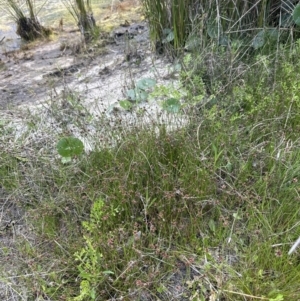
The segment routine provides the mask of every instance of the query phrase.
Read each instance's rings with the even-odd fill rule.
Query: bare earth
[[[57,28],[50,40],[37,42],[32,45],[24,45],[21,50],[0,53],[0,109],[5,110],[20,106],[31,107],[49,100],[53,100],[67,89],[83,93],[86,102],[92,113],[97,114],[125,97],[126,90],[132,88],[134,82],[142,77],[156,77],[156,81],[163,81],[167,73],[166,62],[155,56],[151,50],[149,38],[149,32],[146,22],[140,21],[141,17],[136,7],[136,1],[132,0],[120,2],[121,7],[117,7],[117,0],[115,6],[106,8],[106,13],[100,21],[100,28],[109,27],[106,22],[118,27],[109,34],[102,34],[94,43],[87,45],[83,44],[79,31],[67,27],[62,32]]]
[[[113,33],[101,39],[95,44],[90,46],[83,44],[79,32],[69,31],[62,32],[54,41],[42,41],[25,49],[3,54],[1,55],[0,88],[1,93],[0,104],[0,109],[5,109],[24,104],[33,104],[50,98],[49,91],[54,90],[59,93],[66,85],[84,89],[85,83],[94,84],[102,82],[104,78],[115,76],[114,70],[122,71],[129,60],[142,59],[145,55],[146,49],[149,43],[148,38],[148,30],[145,23],[137,23],[125,29],[133,32],[136,39],[128,41],[123,34],[119,36]],[[125,30],[121,27],[117,32],[122,32]]]

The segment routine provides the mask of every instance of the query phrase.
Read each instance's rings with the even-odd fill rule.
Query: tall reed
[[[291,30],[292,26],[290,22],[294,8],[299,1],[293,0],[210,0],[206,1],[202,0],[142,0],[146,18],[149,20],[151,34],[151,38],[156,41],[166,41],[165,32],[169,33],[172,29],[172,37],[168,37],[167,41],[171,40],[175,49],[183,47],[191,34],[195,35],[196,31],[205,33],[201,37],[201,39],[215,39],[219,42],[233,38],[247,38],[251,40],[260,31],[270,28],[274,29],[279,28],[283,29],[287,28]]]
[[[178,48],[184,44],[186,38],[187,30],[189,30],[191,25],[189,18],[189,10],[195,0],[142,0],[144,10],[146,17],[149,21],[151,37],[154,40],[158,40],[162,41],[167,38],[166,33],[169,33],[168,29],[172,29],[172,38],[169,37],[169,40],[172,40],[175,48]]]

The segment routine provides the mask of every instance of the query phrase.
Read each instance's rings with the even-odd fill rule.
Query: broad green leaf
[[[162,105],[163,109],[171,113],[178,113],[180,111],[181,105],[180,101],[178,99],[174,98],[170,98],[170,99],[165,100]]]
[[[131,109],[133,105],[130,101],[126,100],[121,100],[120,102],[119,100],[119,104],[123,109],[127,110],[130,110]]]
[[[130,100],[135,101],[137,97],[136,98],[136,93],[135,89],[129,89],[131,90],[127,90],[127,96]]]
[[[73,137],[65,137],[60,140],[57,145],[57,150],[59,154],[63,157],[71,157],[76,155],[80,155],[83,151],[84,150],[84,146],[81,140],[77,138]]]
[[[146,78],[139,80],[136,85],[137,88],[142,90],[146,90],[155,86],[156,84],[156,80],[149,78]]]
[[[137,88],[135,89],[136,97],[136,101],[140,102],[141,101],[146,101],[148,97],[148,93],[145,91]]]

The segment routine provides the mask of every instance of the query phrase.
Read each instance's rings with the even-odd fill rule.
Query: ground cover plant
[[[22,203],[22,217],[29,229],[16,237],[12,245],[6,245],[0,250],[4,263],[2,279],[18,292],[21,300],[147,300],[299,300],[299,251],[288,257],[289,248],[299,235],[299,157],[300,108],[299,89],[299,42],[284,45],[278,40],[273,48],[263,48],[244,59],[244,48],[236,45],[229,50],[212,43],[199,54],[193,52],[185,54],[181,62],[180,82],[178,88],[154,86],[150,96],[164,99],[162,106],[168,116],[153,116],[147,124],[140,122],[146,114],[152,114],[136,106],[136,123],[128,125],[121,115],[93,117],[69,89],[63,99],[53,101],[47,110],[48,126],[43,115],[28,115],[22,134],[17,136],[8,116],[1,118],[0,129],[1,138],[0,195],[12,207]],[[13,219],[1,229],[1,234],[11,232],[13,237],[19,230]],[[18,262],[19,272],[16,277],[5,272],[10,261]],[[79,138],[71,136],[68,124],[72,122],[78,128]],[[93,135],[91,151],[83,151],[83,142]],[[89,132],[91,125],[97,129],[91,136]],[[173,125],[177,117],[185,122]]]
[[[299,295],[299,265],[297,256],[287,256],[290,245],[298,237],[299,209],[297,205],[299,198],[298,180],[299,176],[299,90],[298,77],[300,65],[296,59],[300,50],[296,44],[292,51],[281,51],[275,75],[272,57],[258,57],[244,77],[243,83],[235,87],[232,92],[224,95],[224,102],[232,105],[226,106],[217,104],[207,109],[203,108],[195,114],[190,114],[188,125],[172,131],[167,130],[167,124],[156,124],[124,130],[120,124],[114,128],[117,141],[114,148],[99,144],[89,155],[79,154],[66,164],[55,158],[51,147],[40,156],[33,152],[25,157],[19,154],[15,145],[15,153],[2,150],[1,185],[6,194],[21,198],[27,212],[26,218],[34,230],[34,237],[19,238],[16,246],[22,266],[20,273],[23,282],[35,282],[28,293],[32,300],[43,297],[54,300],[205,300],[297,300]],[[6,127],[2,127],[2,136],[13,135]],[[33,150],[40,147],[32,142],[27,147]],[[34,275],[29,280],[26,274]],[[8,258],[11,251],[6,250]]]

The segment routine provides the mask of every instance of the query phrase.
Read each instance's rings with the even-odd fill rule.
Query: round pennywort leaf
[[[133,105],[130,101],[126,100],[121,100],[120,102],[119,100],[119,104],[123,109],[127,110],[130,110],[133,106]]]
[[[180,101],[178,99],[174,98],[170,98],[170,99],[165,100],[162,105],[163,109],[170,113],[178,113],[180,111],[181,105]]]
[[[57,150],[59,154],[63,157],[72,157],[78,155],[79,155],[83,152],[84,148],[84,146],[81,140],[77,138],[73,137],[65,137],[61,139],[60,140],[57,144]]]
[[[155,86],[156,84],[156,80],[149,78],[144,78],[140,80],[139,80],[136,85],[137,88],[141,90],[145,90],[144,91]]]

